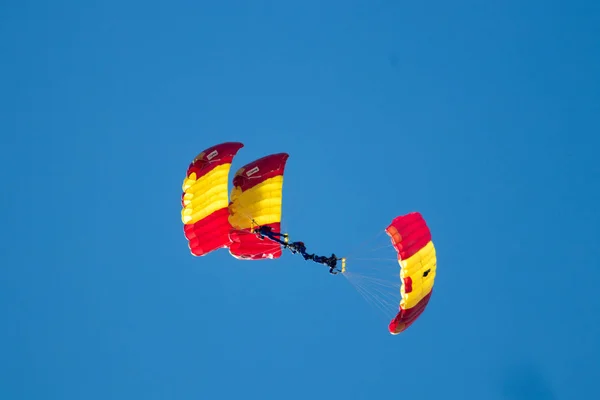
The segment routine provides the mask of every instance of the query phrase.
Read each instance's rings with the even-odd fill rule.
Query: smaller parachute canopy
[[[208,148],[199,154],[188,167],[186,175],[182,185],[182,206],[181,217],[184,224],[184,231],[191,253],[196,256],[203,256],[217,249],[229,247],[230,242],[229,233],[231,226],[228,221],[229,214],[228,209],[228,179],[232,161],[237,153],[244,145],[238,142],[226,142]]]
[[[404,331],[422,314],[430,299],[436,274],[436,252],[432,240],[431,234],[421,214],[416,212],[396,217],[386,229],[386,233],[390,236],[392,243],[398,254],[398,260],[400,268],[401,287],[400,291],[401,297],[398,314],[390,323],[388,328],[390,333],[395,335]]]
[[[238,170],[233,179],[233,186],[230,197],[229,212],[229,222],[233,228],[230,237],[232,242],[229,248],[230,254],[239,259],[254,260],[267,258],[272,259],[279,258],[282,254],[281,245],[272,241],[259,239],[251,230],[256,226],[268,225],[276,232],[280,232],[281,225],[283,174],[289,154],[285,153],[278,153],[265,156],[249,163]]]

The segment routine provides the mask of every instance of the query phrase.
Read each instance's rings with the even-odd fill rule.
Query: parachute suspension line
[[[374,234],[362,241],[359,245],[355,247],[353,251],[344,257],[342,261],[342,273],[346,273],[346,264],[348,259],[355,260],[357,259],[352,256],[363,250],[367,244],[371,244],[371,245],[377,241],[385,231],[383,230],[379,230],[378,233]],[[376,249],[370,249],[368,252],[378,250]],[[385,246],[386,248],[391,246],[391,243]]]
[[[363,277],[367,280],[376,279],[390,283],[394,283],[398,282],[399,269],[398,268],[398,257],[393,258],[386,254],[375,254],[375,257],[362,257],[363,254],[357,254],[357,257],[350,258],[353,266],[349,270],[353,276],[359,275]],[[379,251],[383,251],[383,248],[378,248]]]
[[[360,292],[364,293],[364,295],[372,299],[371,303],[377,305],[379,309],[387,315],[397,310],[400,294],[400,284],[385,280],[380,280],[359,274],[353,273],[346,273],[346,276],[351,284]]]
[[[386,250],[394,246],[389,242],[383,246],[382,241],[385,230],[381,230],[362,241],[351,253],[353,255],[347,257],[352,263],[351,268],[343,274],[359,294],[366,300],[368,304],[376,309],[388,319],[397,313],[401,295],[401,283],[399,279],[398,261],[397,257],[390,257]],[[376,256],[371,258],[369,255]]]
[[[368,243],[372,243],[379,239],[381,236],[385,231],[381,230],[379,230],[377,234],[374,234],[362,241],[359,245],[355,247],[353,251],[346,256],[346,258],[350,258],[350,254],[355,254],[364,248]]]
[[[393,282],[398,281],[398,260],[394,258],[351,258],[353,267],[349,270],[354,273],[369,276],[377,276],[384,279],[388,279]]]
[[[385,232],[385,230],[378,230],[378,232],[371,235],[365,239],[346,256],[342,260],[342,265],[341,272],[358,292],[359,286],[363,296],[368,295],[378,298],[375,290],[369,288],[369,276],[357,273],[357,271],[381,270],[385,271],[389,270],[389,265],[381,264],[377,265],[370,262],[371,261],[378,261],[397,262],[397,258],[385,258],[381,257],[377,258],[354,257],[354,255],[366,255],[365,253],[375,252],[382,249],[388,249],[393,246],[391,243],[373,248],[372,246],[375,245]],[[354,267],[348,273],[346,265],[349,258],[351,261],[370,261],[365,265],[365,262],[353,263]],[[397,280],[397,274],[391,277],[387,283],[391,285]],[[397,295],[393,295],[386,292],[384,297],[397,299]],[[388,298],[385,303],[391,302]]]
[[[366,301],[371,306],[378,310],[382,315],[389,319],[391,314],[395,314],[395,310],[397,310],[398,300],[398,295],[394,296],[387,292],[376,287],[372,287],[366,279],[366,277],[352,273],[347,273],[344,275],[348,280],[348,281]]]
[[[361,286],[356,284],[354,280],[348,279],[348,281],[364,299],[369,305],[375,308],[379,311],[385,314],[385,313],[372,299],[368,292],[365,291]],[[346,278],[348,278],[346,274]]]

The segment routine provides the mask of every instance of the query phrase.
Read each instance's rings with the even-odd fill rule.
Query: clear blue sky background
[[[600,398],[600,300],[595,290],[600,277],[598,244],[599,224],[600,68],[599,1],[408,2],[366,1],[28,1],[4,0],[0,5],[0,134],[2,194],[0,298],[0,398],[49,400],[164,399],[583,399]],[[438,251],[438,277],[429,309],[403,336],[389,336],[386,321],[345,279],[287,253],[281,260],[251,263],[234,260],[225,250],[200,259],[190,256],[180,220],[181,183],[190,160],[204,148],[230,139],[245,143],[232,168],[272,152],[290,153],[284,188],[284,222],[290,233],[315,252],[344,254],[381,231],[397,215],[419,210],[429,222]]]

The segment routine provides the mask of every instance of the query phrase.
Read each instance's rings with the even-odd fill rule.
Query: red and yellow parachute
[[[184,225],[184,232],[191,254],[201,256],[226,247],[234,258],[246,260],[275,259],[282,257],[282,246],[289,248],[287,241],[263,240],[252,230],[258,226],[270,227],[273,232],[280,233],[281,225],[283,176],[289,155],[285,153],[271,154],[255,160],[238,169],[233,177],[231,191],[229,191],[229,175],[233,159],[244,145],[239,142],[226,142],[208,148],[196,156],[189,166],[183,184],[181,219]],[[397,258],[400,265],[400,294],[399,311],[389,324],[389,332],[395,335],[404,331],[421,315],[430,300],[436,273],[436,253],[429,229],[420,213],[414,212],[394,218],[385,230],[397,252]],[[345,258],[341,258],[341,274],[347,275]],[[397,299],[397,290],[393,297]]]
[[[391,334],[399,334],[405,330],[422,314],[430,299],[436,274],[436,251],[433,244],[430,231],[420,213],[414,212],[406,215],[396,217],[386,229],[386,233],[390,236],[392,243],[398,254],[398,261],[401,267],[400,271],[401,287],[401,299],[398,313],[388,326]]]
[[[181,213],[185,236],[192,254],[196,256],[203,256],[220,248],[228,248],[231,255],[239,259],[251,259],[278,258],[282,255],[281,244],[258,239],[251,231],[255,225],[267,225],[278,231],[280,230],[281,216],[283,176],[288,154],[284,153],[272,154],[251,162],[241,168],[235,173],[230,198],[228,182],[231,165],[233,159],[243,144],[238,142],[227,142],[209,148],[200,153],[189,166],[182,187],[182,209]]]
[[[184,224],[184,231],[191,253],[196,256],[203,256],[217,249],[229,247],[231,226],[228,220],[229,216],[228,181],[231,164],[233,159],[243,144],[236,142],[228,142],[211,147],[200,153],[189,166],[183,183],[182,206],[181,217]]]

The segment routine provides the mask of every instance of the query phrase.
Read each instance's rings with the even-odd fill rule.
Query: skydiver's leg
[[[284,234],[280,232],[276,232],[272,231],[270,232],[273,236],[282,237],[286,237],[287,235],[288,234]]]
[[[278,238],[276,234],[272,232],[268,232],[262,233],[258,231],[257,230],[256,235],[260,240],[264,240],[265,237],[269,238],[269,239],[278,243],[286,247],[289,245],[285,241]]]

